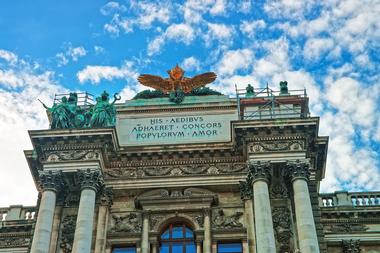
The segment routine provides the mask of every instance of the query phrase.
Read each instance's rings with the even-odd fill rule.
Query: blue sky
[[[326,177],[321,186],[322,191],[347,190],[380,190],[380,75],[379,67],[380,31],[380,3],[375,0],[338,0],[314,1],[308,0],[248,1],[208,0],[170,1],[115,1],[81,0],[52,1],[42,0],[29,1],[14,0],[2,2],[0,9],[0,117],[0,157],[2,172],[0,183],[0,192],[8,194],[0,196],[0,205],[35,203],[36,194],[22,150],[32,148],[27,133],[27,129],[43,129],[48,127],[46,115],[41,105],[37,102],[38,98],[50,104],[55,93],[73,91],[87,91],[96,95],[106,88],[110,93],[120,92],[125,100],[144,88],[135,81],[140,73],[166,75],[166,71],[179,62],[189,76],[206,71],[216,71],[219,79],[211,86],[227,94],[233,95],[235,83],[242,88],[249,83],[261,88],[267,83],[275,89],[280,80],[288,80],[290,90],[307,88],[312,115],[321,117],[320,135],[330,135],[330,141]]]

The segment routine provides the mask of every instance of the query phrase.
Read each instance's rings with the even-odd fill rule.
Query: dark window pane
[[[242,252],[242,247],[241,243],[221,243],[223,244],[218,244],[218,253],[235,253]]]
[[[164,242],[160,248],[160,253],[169,253],[169,244],[166,244]]]
[[[183,250],[183,243],[172,243],[172,253],[184,253]]]
[[[112,252],[113,253],[136,253],[136,251],[135,247],[125,247],[123,248],[114,248]]]
[[[190,231],[190,229],[186,227],[186,238],[193,238],[193,233],[191,229]]]
[[[170,232],[168,228],[161,236],[161,239],[169,239],[170,233],[168,232]]]
[[[172,232],[172,237],[173,239],[184,238],[183,233],[183,228],[182,226],[180,227],[173,227]]]
[[[196,253],[196,248],[194,243],[190,243],[186,244],[186,253]]]

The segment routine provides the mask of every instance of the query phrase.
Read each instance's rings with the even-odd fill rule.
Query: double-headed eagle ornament
[[[165,94],[169,94],[170,99],[174,102],[178,103],[182,102],[184,95],[190,93],[192,90],[213,82],[217,77],[214,72],[208,72],[201,74],[195,76],[191,78],[184,77],[185,71],[177,65],[172,69],[167,71],[169,75],[169,78],[163,78],[159,76],[151,75],[147,74],[143,74],[138,77],[138,80],[141,84],[161,91]]]

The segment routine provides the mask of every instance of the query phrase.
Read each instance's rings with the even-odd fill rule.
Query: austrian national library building
[[[206,73],[191,78],[183,77],[182,69],[177,66],[169,71],[169,78],[146,75],[139,76],[139,82],[155,89],[138,93],[134,99],[122,101],[118,95],[110,95],[106,92],[95,98],[87,93],[73,93],[55,96],[54,101],[44,101],[50,123],[49,129],[28,131],[33,148],[24,152],[39,195],[36,206],[13,206],[0,208],[0,252],[15,253],[259,253],[380,253],[380,192],[349,192],[319,193],[320,183],[325,175],[328,137],[318,135],[320,118],[309,115],[307,90],[289,90],[286,81],[282,82],[276,91],[268,88],[255,88],[249,85],[232,96],[223,95],[204,86],[217,78],[214,73]]]

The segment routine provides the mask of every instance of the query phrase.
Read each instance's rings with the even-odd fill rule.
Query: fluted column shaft
[[[87,171],[78,171],[79,182],[81,183],[81,194],[75,230],[73,248],[72,253],[90,253],[91,249],[93,226],[94,214],[96,194],[97,190],[101,187],[102,183],[101,174],[97,171],[85,170]]]
[[[310,198],[308,187],[308,180],[309,174],[308,167],[307,163],[301,163],[288,163],[288,168],[291,174],[291,176],[294,194],[295,212],[296,216],[297,232],[300,250],[303,253],[319,253],[319,247],[318,240]]]
[[[257,251],[259,253],[263,252],[268,253],[276,253],[275,241],[274,234],[273,223],[271,213],[270,200],[269,196],[268,183],[270,177],[269,168],[269,164],[254,163],[256,164],[250,164],[249,168],[252,181],[252,185],[253,191],[255,224]]]
[[[149,253],[149,213],[145,211],[143,213],[143,221],[142,232],[141,249],[141,253]]]
[[[211,210],[209,209],[205,209],[204,212],[204,234],[203,249],[203,253],[211,253],[211,221],[210,216]]]
[[[42,190],[42,194],[35,228],[33,238],[31,249],[30,253],[48,253],[50,245],[53,223],[54,214],[56,202],[56,192],[61,188],[62,184],[62,178],[61,173],[54,173],[49,171],[47,172],[41,172],[39,176],[40,181],[40,185],[39,185]]]

